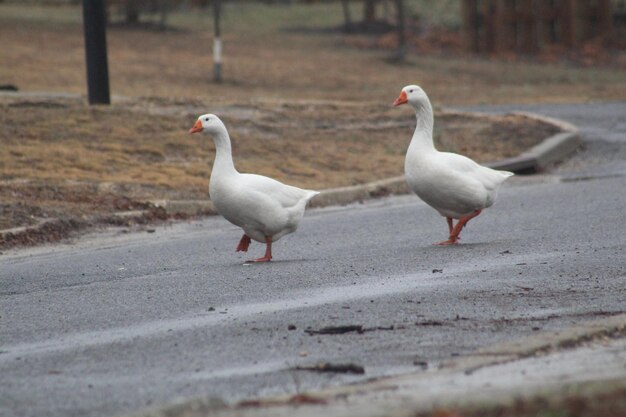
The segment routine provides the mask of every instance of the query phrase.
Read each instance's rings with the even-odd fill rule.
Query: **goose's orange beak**
[[[202,124],[200,120],[197,120],[194,125],[189,131],[190,135],[191,134],[198,132],[201,132],[203,129]]]
[[[408,101],[408,99],[405,91],[402,91],[397,99],[393,102],[393,106],[400,106],[398,105],[406,104]]]

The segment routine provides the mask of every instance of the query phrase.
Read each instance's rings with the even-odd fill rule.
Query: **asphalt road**
[[[246,397],[297,391],[403,372],[414,372],[487,345],[532,334],[537,331],[561,329],[594,317],[626,312],[626,120],[626,103],[517,107],[568,120],[582,127],[587,149],[547,175],[513,179],[501,192],[497,204],[472,221],[462,235],[462,246],[438,247],[430,245],[447,237],[445,220],[413,196],[394,197],[348,207],[309,210],[299,231],[274,245],[274,263],[242,266],[244,259],[262,254],[264,248],[254,242],[248,255],[233,252],[241,232],[219,217],[157,229],[155,233],[109,233],[85,238],[73,244],[4,253],[0,258],[0,416],[111,416],[185,397],[216,396],[232,401]],[[325,374],[293,370],[294,366],[322,362],[359,364],[365,368],[365,375]],[[371,332],[310,336],[303,330],[339,325],[361,325]]]

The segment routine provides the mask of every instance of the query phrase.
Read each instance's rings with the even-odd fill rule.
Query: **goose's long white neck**
[[[230,138],[227,130],[224,128],[213,134],[213,140],[216,147],[216,154],[213,166],[213,171],[222,174],[236,173],[232,156],[232,150]]]
[[[433,142],[433,137],[434,117],[432,107],[429,101],[420,103],[419,107],[415,108],[416,114],[416,126],[410,146],[411,150],[423,152],[431,150],[435,150]]]

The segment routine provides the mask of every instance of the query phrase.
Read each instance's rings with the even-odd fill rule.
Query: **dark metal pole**
[[[213,55],[214,67],[214,82],[222,82],[222,63],[221,58],[222,46],[221,37],[220,22],[221,4],[221,0],[213,0],[214,33]]]
[[[90,104],[110,104],[110,97],[107,56],[106,41],[106,18],[104,4],[103,0],[83,0],[83,13],[86,59],[88,90],[88,98]]]

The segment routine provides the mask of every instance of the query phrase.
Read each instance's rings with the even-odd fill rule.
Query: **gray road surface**
[[[0,258],[0,416],[110,416],[184,397],[213,395],[232,401],[246,397],[297,391],[403,372],[413,372],[487,345],[545,330],[560,329],[587,319],[626,311],[626,121],[626,103],[515,107],[569,120],[583,128],[587,149],[548,175],[514,179],[503,189],[496,205],[471,222],[462,235],[462,246],[437,248],[430,243],[446,238],[446,221],[413,196],[394,197],[361,205],[308,211],[299,231],[275,244],[275,263],[243,266],[245,258],[262,255],[263,247],[254,243],[248,255],[233,252],[241,232],[219,217],[157,229],[156,233],[112,233],[85,238],[73,244],[4,253]],[[323,361],[364,365],[365,375],[323,374],[292,370],[293,366]],[[309,336],[304,329],[347,324],[361,324],[371,332]]]

